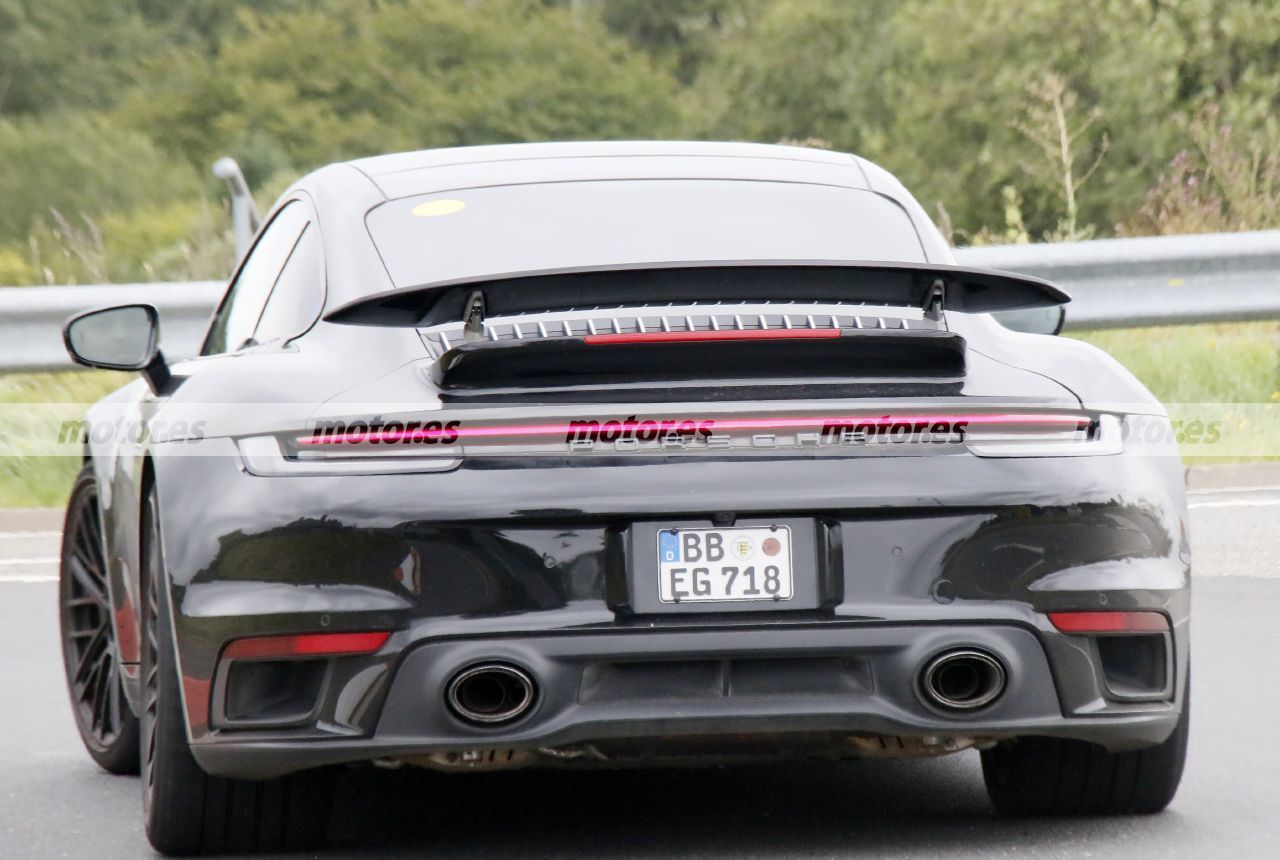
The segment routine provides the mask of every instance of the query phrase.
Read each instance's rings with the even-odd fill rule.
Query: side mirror
[[[1026,333],[1050,335],[1057,335],[1062,331],[1066,318],[1066,311],[1063,305],[999,312],[992,315],[1001,324],[1011,330]]]
[[[63,337],[65,346],[73,361],[86,366],[114,370],[138,370],[144,374],[154,393],[158,393],[170,380],[168,368],[158,348],[159,330],[158,312],[152,305],[132,304],[88,311],[72,317],[64,324]]]

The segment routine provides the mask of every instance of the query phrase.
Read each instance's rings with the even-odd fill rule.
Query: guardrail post
[[[247,252],[260,223],[261,219],[241,169],[236,160],[230,157],[222,157],[212,165],[212,171],[215,176],[225,181],[230,193],[236,260],[237,264]]]

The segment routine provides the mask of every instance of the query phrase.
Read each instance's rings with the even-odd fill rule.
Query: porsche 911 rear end
[[[723,756],[939,753],[1031,734],[1096,741],[1116,751],[1164,740],[1176,721],[1173,624],[1185,618],[1177,483],[1158,460],[1126,459],[1120,416],[1087,409],[1057,385],[988,360],[923,315],[816,304],[733,304],[543,314],[493,320],[484,341],[466,342],[461,324],[423,329],[439,356],[426,364],[446,403],[430,422],[414,412],[323,419],[293,439],[241,440],[248,474],[227,477],[225,491],[294,469],[328,473],[294,478],[276,528],[244,540],[238,553],[249,559],[287,541],[292,577],[360,590],[349,603],[380,602],[386,622],[361,624],[353,642],[364,650],[366,628],[391,634],[373,656],[296,659],[288,638],[247,651],[228,645],[212,674],[215,730],[261,729],[310,717],[299,738],[338,725],[360,737],[244,756],[237,731],[213,732],[195,747],[208,767],[264,773],[317,761],[379,756],[445,768]],[[335,493],[347,499],[338,526],[306,520]],[[357,474],[396,465],[421,477],[390,482]]]
[[[931,755],[976,747],[986,751],[996,801],[1018,811],[1141,809],[1163,805],[1136,764],[1105,767],[1064,796],[1043,770],[1044,746],[1118,762],[1168,738],[1179,722],[1177,655],[1185,653],[1185,545],[1180,533],[1181,479],[1163,458],[1125,456],[1125,416],[1087,406],[1061,385],[990,359],[926,308],[729,299],[525,313],[484,318],[481,337],[469,337],[466,319],[422,327],[428,357],[401,372],[439,393],[439,409],[352,413],[346,405],[294,435],[239,440],[246,472],[189,476],[220,495],[268,479],[289,481],[270,515],[276,526],[239,540],[235,555],[247,562],[288,548],[283,580],[323,583],[336,594],[323,604],[344,631],[230,641],[225,619],[186,618],[187,637],[208,640],[211,721],[192,749],[213,772],[262,777],[313,764],[372,758],[449,770],[830,756]],[[736,270],[735,281],[767,280],[810,295],[849,272],[812,268]],[[717,268],[642,273],[700,296],[727,275]],[[573,275],[573,289],[607,293],[611,274]],[[543,276],[539,302],[557,295],[558,278]],[[194,610],[209,587],[190,586],[183,603]]]
[[[985,312],[1062,304],[1066,296],[1038,280],[955,268],[915,202],[873,165],[781,149],[809,172],[786,181],[654,179],[644,158],[626,169],[567,159],[525,184],[437,192],[399,161],[362,163],[388,199],[363,217],[395,289],[331,300],[322,323],[299,343],[336,376],[331,394],[292,417],[260,416],[157,461],[155,491],[162,543],[190,751],[204,772],[238,785],[338,763],[373,761],[451,771],[937,754],[979,748],[994,805],[1009,813],[1150,812],[1163,808],[1176,790],[1187,736],[1188,556],[1181,472],[1161,409],[1123,370],[1081,343],[1004,331]],[[701,163],[684,151],[662,174],[797,169]],[[378,372],[337,367],[380,350],[402,350]]]

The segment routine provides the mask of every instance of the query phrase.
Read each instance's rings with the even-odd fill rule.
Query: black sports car
[[[918,203],[886,171],[850,154],[748,144],[616,143],[497,146],[392,155],[327,166],[283,194],[227,289],[198,357],[169,365],[158,350],[157,312],[141,305],[86,312],[67,323],[66,346],[79,363],[143,372],[90,410],[83,467],[68,508],[62,567],[62,632],[72,699],[86,747],[105,769],[144,773],[146,832],[164,853],[267,847],[313,837],[332,765],[377,761],[454,771],[784,758],[931,755],[978,747],[994,807],[1011,814],[1146,813],[1163,809],[1178,787],[1188,732],[1189,558],[1182,473],[1161,405],[1110,357],[1081,342],[1004,329],[991,312],[1059,308],[1068,296],[1038,279],[959,267]]]

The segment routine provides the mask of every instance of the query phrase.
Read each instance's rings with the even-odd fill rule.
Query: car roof
[[[553,142],[460,147],[382,155],[333,164],[302,177],[281,200],[300,192],[309,196],[322,224],[343,225],[324,232],[329,280],[329,306],[394,286],[367,230],[352,231],[346,225],[365,220],[385,203],[411,197],[472,189],[541,184],[637,180],[739,180],[775,183],[796,183],[852,189],[892,200],[906,211],[924,248],[926,261],[954,264],[948,245],[914,197],[890,172],[854,154],[796,146],[735,142],[619,141],[615,142]]]
[[[389,200],[464,188],[534,183],[639,179],[726,179],[814,183],[866,190],[872,188],[861,161],[850,154],[793,146],[739,143],[660,141],[574,142],[511,144],[427,150],[359,159],[348,163],[369,178]]]

